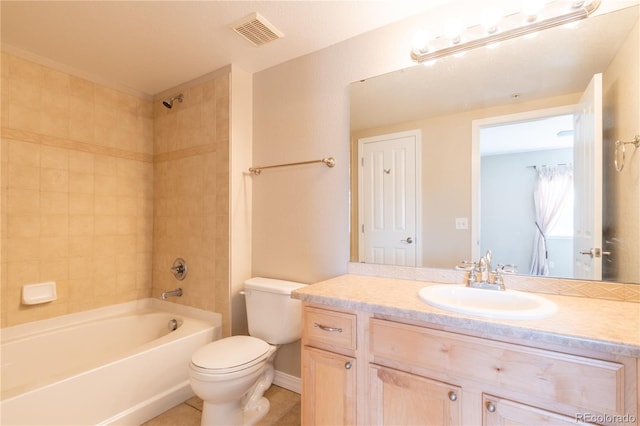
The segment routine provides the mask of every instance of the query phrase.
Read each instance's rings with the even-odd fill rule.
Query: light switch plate
[[[464,230],[468,229],[468,218],[464,217],[462,218],[456,218],[455,221],[456,230]]]

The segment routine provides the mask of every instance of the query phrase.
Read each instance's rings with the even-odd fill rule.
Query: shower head
[[[163,100],[162,104],[167,108],[170,109],[173,107],[173,102],[176,100],[180,102],[183,102],[183,94],[179,94],[177,95],[172,97],[166,100]]]

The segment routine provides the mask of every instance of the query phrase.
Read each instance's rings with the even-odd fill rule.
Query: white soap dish
[[[22,288],[22,303],[26,305],[31,305],[44,303],[53,301],[57,299],[56,284],[53,280],[48,282],[25,285]]]

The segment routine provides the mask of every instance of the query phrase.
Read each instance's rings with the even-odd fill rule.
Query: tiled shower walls
[[[181,103],[174,103],[173,109],[166,109],[160,101],[154,104],[155,127],[154,195],[153,296],[158,298],[161,292],[181,287],[185,293],[180,299],[174,298],[170,300],[191,306],[220,313],[223,318],[223,335],[230,335],[229,306],[229,77],[229,70],[222,70],[213,74],[203,82],[183,89],[174,89],[170,94],[182,93],[185,100]],[[189,271],[184,281],[178,281],[169,271],[176,257],[184,258]]]
[[[186,91],[184,104],[178,105],[167,115],[151,102],[100,85],[8,54],[2,53],[2,279],[1,316],[2,327],[147,297],[178,286],[169,271],[174,256],[191,261],[189,276],[182,284],[186,296],[177,302],[226,313],[227,301],[228,255],[228,235],[217,225],[228,220],[228,198],[225,180],[227,167],[216,160],[228,150],[228,108],[222,113],[228,100],[228,75]],[[56,280],[59,300],[42,305],[26,306],[20,304],[22,284]],[[215,98],[215,83],[225,93]],[[216,282],[224,283],[222,291],[213,290]],[[215,207],[222,207],[223,215],[215,215]],[[226,132],[220,145],[217,136]]]

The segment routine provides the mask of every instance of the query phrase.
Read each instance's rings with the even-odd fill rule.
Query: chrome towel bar
[[[277,165],[265,166],[258,166],[249,168],[249,172],[253,173],[254,175],[258,175],[265,169],[282,167],[302,165],[308,164],[319,163],[324,163],[327,167],[331,168],[335,166],[335,159],[332,157],[327,157],[320,160],[316,160],[300,162],[281,164]]]

